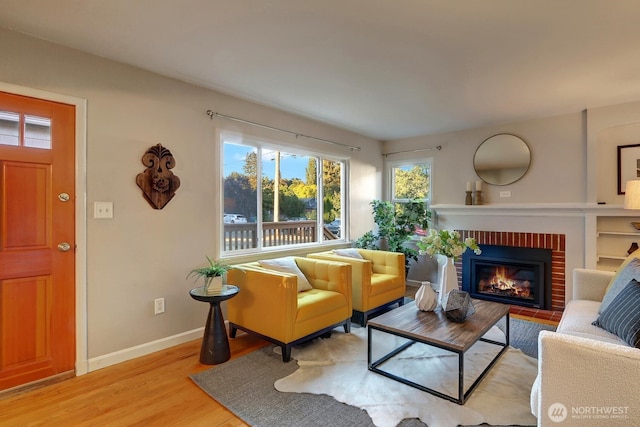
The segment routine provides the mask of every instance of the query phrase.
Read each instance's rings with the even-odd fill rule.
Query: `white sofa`
[[[538,339],[538,374],[531,391],[531,411],[537,418],[538,426],[576,426],[580,427],[601,426],[640,426],[640,350],[632,347],[617,336],[591,324],[599,317],[598,309],[614,273],[596,270],[576,269],[573,275],[573,297],[566,307],[556,332],[542,331]]]

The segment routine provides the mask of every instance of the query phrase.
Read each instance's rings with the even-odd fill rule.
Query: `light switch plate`
[[[94,202],[94,219],[113,219],[113,202]]]

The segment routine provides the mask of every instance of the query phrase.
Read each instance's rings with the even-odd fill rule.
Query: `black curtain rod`
[[[302,134],[295,132],[270,126],[222,114],[215,112],[211,110],[207,110],[206,113],[212,120],[214,116],[216,117],[239,122],[262,128],[279,132],[284,133],[295,136],[296,138],[301,137],[309,139],[351,149],[353,151],[360,151],[361,147],[354,146],[340,143],[324,139]]]

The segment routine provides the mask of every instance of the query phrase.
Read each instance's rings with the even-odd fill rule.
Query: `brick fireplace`
[[[560,319],[565,305],[565,249],[566,243],[564,234],[508,232],[469,230],[458,230],[463,238],[472,237],[481,245],[508,246],[522,248],[538,248],[551,250],[551,310],[547,310],[511,305],[511,313],[537,318],[556,321]],[[459,280],[462,278],[462,262],[459,258],[456,262]]]

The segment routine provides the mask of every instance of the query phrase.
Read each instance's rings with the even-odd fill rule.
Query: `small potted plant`
[[[186,278],[196,277],[196,281],[201,277],[204,281],[205,294],[214,294],[218,292],[222,289],[222,277],[231,267],[227,265],[213,260],[207,256],[206,257],[209,263],[207,267],[196,268],[190,271]]]

